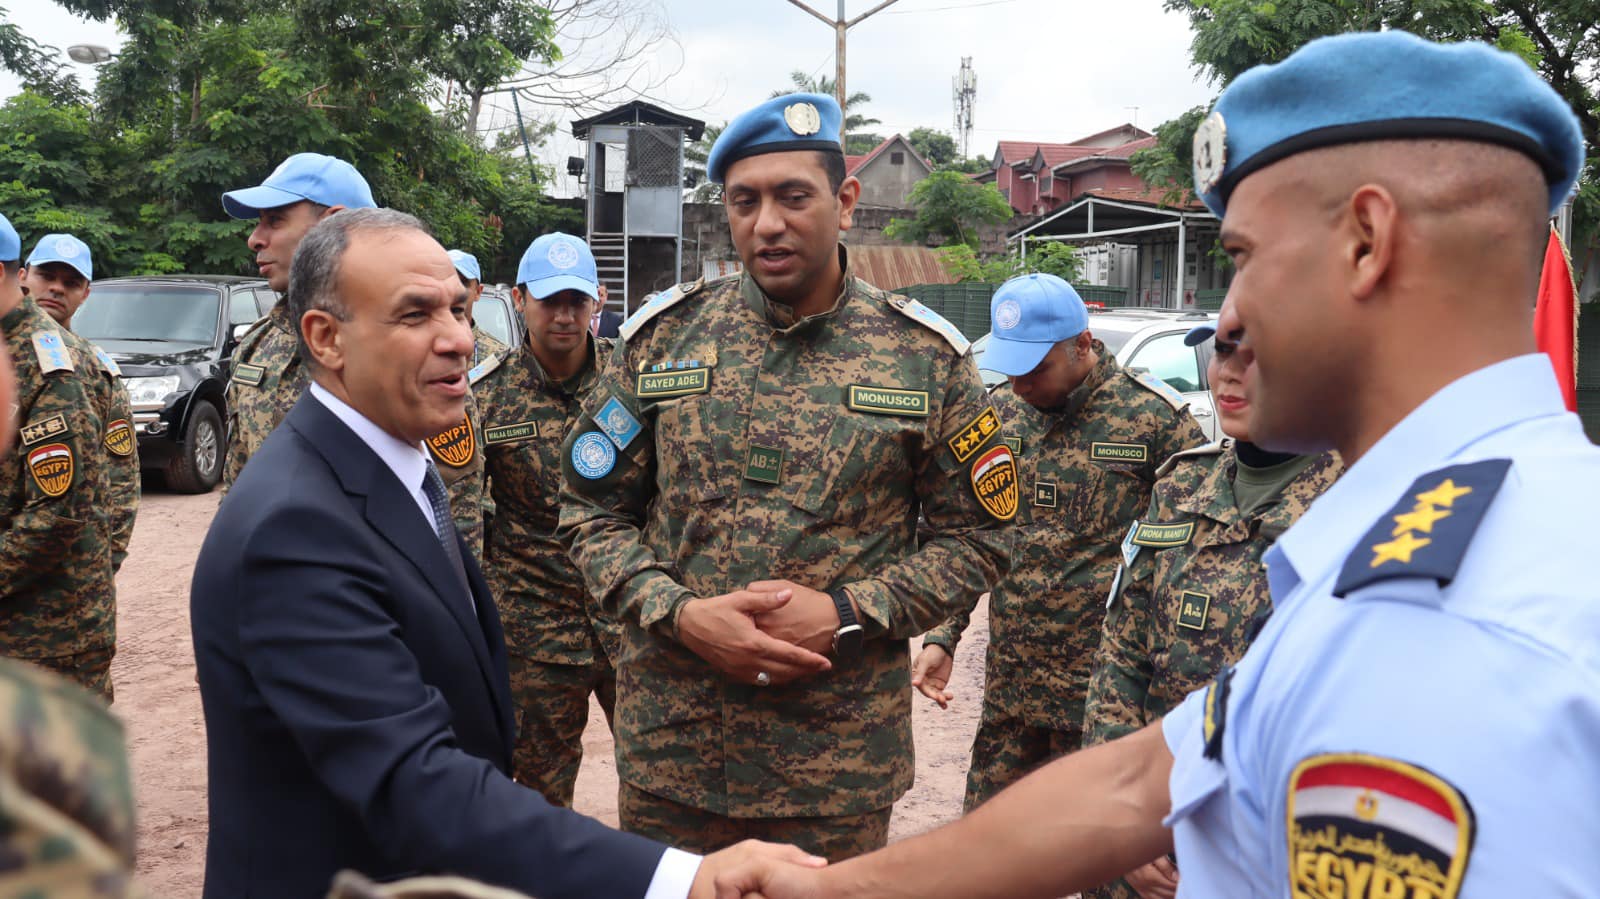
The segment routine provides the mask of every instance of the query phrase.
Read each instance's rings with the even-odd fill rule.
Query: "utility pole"
[[[830,19],[800,0],[789,0],[790,3],[807,12],[835,30],[836,38],[836,69],[835,88],[836,98],[843,114],[846,106],[846,34],[848,30],[871,16],[893,4],[899,0],[885,0],[866,12],[852,19],[846,19],[845,0],[837,0],[837,18]],[[840,135],[841,147],[845,142],[844,124],[841,120]]]

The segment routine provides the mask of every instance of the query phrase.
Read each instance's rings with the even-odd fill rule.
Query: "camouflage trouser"
[[[684,805],[643,791],[625,782],[620,785],[618,808],[621,829],[691,852],[710,853],[747,839],[792,844],[835,863],[887,846],[892,807],[860,815],[780,818],[732,818]]]
[[[508,661],[512,699],[516,709],[517,733],[513,756],[514,773],[520,783],[540,792],[552,805],[571,807],[582,756],[582,736],[588,720],[590,693],[597,697],[610,727],[615,704],[615,672],[602,654],[597,653],[596,661],[589,665],[570,665],[541,662],[512,656]]]
[[[111,677],[111,663],[115,653],[115,646],[92,650],[74,655],[49,658],[26,659],[22,660],[54,671],[94,693],[109,705],[114,701],[114,692]]]
[[[963,808],[964,813],[969,812],[1037,768],[1050,761],[1080,749],[1082,739],[1081,724],[1065,731],[1032,726],[1015,719],[1007,719],[996,722],[982,721],[974,739]]]

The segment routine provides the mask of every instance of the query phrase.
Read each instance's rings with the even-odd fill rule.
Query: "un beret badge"
[[[791,131],[800,136],[809,136],[817,133],[821,126],[821,118],[820,114],[814,105],[808,102],[800,102],[787,106],[784,110],[784,120]]]
[[[1222,177],[1226,163],[1226,124],[1220,112],[1213,111],[1196,130],[1193,141],[1193,175],[1197,192],[1208,193],[1213,190]]]

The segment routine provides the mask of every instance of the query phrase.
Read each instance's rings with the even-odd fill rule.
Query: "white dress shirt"
[[[413,497],[427,522],[438,532],[438,526],[423,487],[429,460],[421,443],[409,444],[391,435],[314,381],[310,386],[310,394],[354,432],[359,439],[381,459]],[[700,856],[669,847],[662,857],[643,899],[687,899],[701,860]]]

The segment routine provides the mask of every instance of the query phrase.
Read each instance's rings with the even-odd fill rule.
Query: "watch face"
[[[863,633],[861,627],[853,624],[839,629],[833,636],[833,646],[834,652],[841,660],[852,661],[859,657],[863,647]]]

